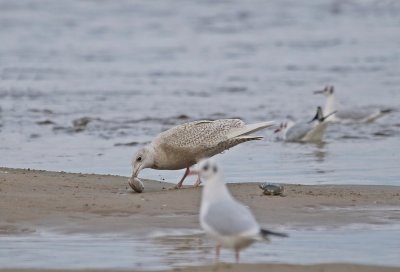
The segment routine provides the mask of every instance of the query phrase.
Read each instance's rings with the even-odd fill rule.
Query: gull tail
[[[319,106],[318,105],[317,110],[315,117],[310,121],[308,122],[311,123],[316,120],[319,120],[317,121],[321,123],[323,122],[329,117],[337,112],[338,111],[334,111],[325,116],[323,116],[323,112],[321,107]]]
[[[249,135],[245,135],[243,136],[239,136],[234,138],[234,140],[237,140],[241,142],[241,143],[243,142],[255,140],[261,140],[264,138],[261,136],[255,136]]]
[[[276,124],[274,121],[270,121],[268,122],[264,122],[252,124],[249,124],[239,128],[234,129],[227,135],[229,139],[236,138],[242,136],[248,135],[252,133],[260,130],[266,128],[270,127]],[[252,137],[255,138],[260,138],[258,137]]]
[[[395,111],[395,109],[389,108],[384,108],[386,109],[381,109],[376,111],[376,112],[372,114],[367,118],[366,122],[372,122],[381,117],[387,114],[391,113]]]
[[[268,239],[268,236],[274,236],[283,237],[287,237],[289,236],[285,233],[275,232],[264,229],[261,229],[261,235],[265,238],[263,239]]]
[[[389,109],[384,109],[380,110],[381,115],[382,114],[386,114],[390,113],[394,111],[393,109],[387,108]]]
[[[222,145],[222,149],[225,150],[235,146],[242,143],[255,140],[260,140],[264,138],[260,136],[243,135],[245,136],[240,136],[228,139],[227,140],[220,143]]]

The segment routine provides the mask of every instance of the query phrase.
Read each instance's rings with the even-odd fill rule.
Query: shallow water
[[[140,238],[113,234],[91,235],[76,234],[67,235],[45,232],[31,235],[11,236],[0,236],[0,267],[19,268],[85,268],[166,269],[176,267],[191,266],[212,264],[214,260],[214,244],[199,231],[190,229],[178,230],[163,229],[154,231],[149,236]],[[269,243],[257,243],[242,252],[241,257],[241,263],[283,263],[306,264],[341,262],[391,266],[400,266],[400,260],[398,256],[399,240],[392,238],[400,236],[400,227],[396,225],[386,225],[372,227],[368,225],[355,225],[336,229],[286,230],[290,235],[289,239],[275,238]],[[224,262],[234,262],[233,253],[228,250],[222,250],[220,260]]]
[[[399,158],[400,134],[400,37],[397,33],[400,26],[400,3],[392,0],[371,1],[298,1],[294,0],[208,1],[44,1],[0,1],[0,166],[83,172],[131,175],[130,160],[136,148],[149,141],[158,133],[176,124],[192,120],[238,117],[250,122],[291,118],[308,121],[313,116],[316,106],[324,104],[324,98],[310,94],[326,84],[335,84],[341,105],[370,105],[393,108],[398,110],[372,124],[329,127],[324,145],[285,144],[275,141],[271,131],[262,132],[266,140],[236,147],[220,157],[229,182],[270,181],[313,184],[322,183],[400,184]],[[174,182],[183,174],[179,171],[159,171],[145,170],[141,176]]]

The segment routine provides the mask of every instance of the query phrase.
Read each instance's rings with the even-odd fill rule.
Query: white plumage
[[[326,103],[324,109],[324,115],[328,115],[326,114],[337,111],[336,113],[327,118],[327,121],[333,122],[348,123],[365,123],[372,122],[388,113],[392,111],[391,109],[367,108],[357,108],[353,107],[348,109],[342,108],[337,109],[335,91],[333,86],[327,86],[322,90],[314,91],[315,94],[322,94],[327,97]]]
[[[327,125],[326,118],[335,113],[329,113],[331,114],[324,117],[322,112],[322,108],[318,107],[314,119],[309,122],[300,122],[296,123],[291,121],[281,123],[279,128],[274,133],[280,133],[283,140],[287,142],[321,142],[323,139]]]
[[[217,242],[216,253],[218,259],[220,247],[224,247],[234,250],[236,254],[236,261],[239,262],[239,251],[247,247],[256,241],[267,240],[269,235],[284,237],[288,236],[282,233],[278,233],[262,229],[249,209],[234,199],[228,190],[222,176],[222,171],[215,161],[211,160],[206,160],[199,163],[198,168],[199,175],[205,180],[201,203],[200,214],[200,222],[201,226],[207,234]]]

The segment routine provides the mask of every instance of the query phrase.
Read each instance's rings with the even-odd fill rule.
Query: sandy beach
[[[199,228],[197,216],[202,188],[187,187],[179,190],[172,189],[174,184],[148,180],[144,180],[145,192],[141,194],[134,193],[127,184],[127,177],[89,174],[78,174],[21,169],[0,168],[0,235],[14,235],[34,232],[45,229],[65,233],[123,233],[139,235],[153,228]],[[244,184],[230,184],[229,188],[236,197],[251,208],[262,225],[275,229],[284,226],[292,228],[312,228],[316,226],[331,228],[355,224],[381,224],[398,223],[400,219],[398,208],[400,201],[400,188],[395,186],[335,185],[308,186],[302,185],[285,185],[285,196],[265,196],[254,182]],[[216,267],[202,267],[183,269],[178,271],[241,271],[248,268],[252,271],[263,271],[270,268],[276,271],[348,271],[385,271],[382,267],[362,266],[346,264],[326,264],[311,266],[299,266],[275,264],[244,265],[220,265]],[[387,272],[400,270],[387,268]]]
[[[319,271],[400,271],[400,120],[400,46],[400,1],[391,0],[349,1],[300,1],[296,0],[248,1],[237,0],[223,1],[130,0],[126,1],[0,1],[0,203],[0,271],[183,271],[246,271]],[[289,238],[271,237],[270,241],[257,242],[240,252],[240,264],[235,264],[235,253],[224,248],[217,263],[215,259],[215,242],[199,227],[199,212],[202,189],[191,187],[197,177],[190,176],[181,190],[173,189],[185,171],[173,171],[213,155],[221,165],[225,180],[234,197],[250,209],[262,227],[272,231],[287,233]],[[210,218],[220,226],[225,222],[229,231],[247,221],[240,208],[218,204],[212,211],[227,206]],[[283,196],[265,196],[259,187],[263,182],[280,183],[285,189]],[[135,193],[128,184],[128,176],[135,171],[144,183],[144,193]],[[268,121],[274,121],[276,126],[267,128]],[[217,121],[187,124],[199,120]],[[233,221],[224,218],[232,214]]]

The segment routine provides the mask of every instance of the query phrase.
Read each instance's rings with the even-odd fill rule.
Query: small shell
[[[282,195],[284,191],[284,186],[279,184],[269,183],[259,184],[260,189],[262,189],[263,190],[265,195]]]
[[[144,186],[140,179],[136,177],[132,178],[129,179],[129,184],[130,186],[134,191],[138,193],[142,193],[144,189]]]

